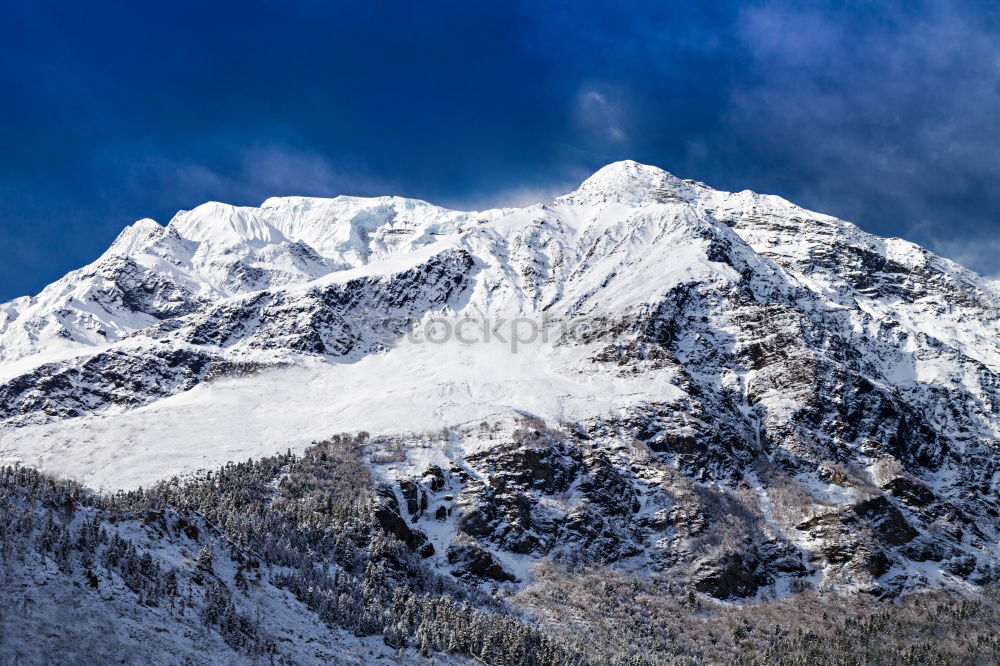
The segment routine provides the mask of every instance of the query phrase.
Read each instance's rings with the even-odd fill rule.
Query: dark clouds
[[[775,192],[810,207],[851,219],[872,232],[909,237],[988,274],[1000,273],[999,157],[1000,33],[993,8],[970,3],[850,3],[482,2],[328,2],[160,3],[0,2],[0,123],[0,300],[27,293],[95,257],[124,225],[142,216],[165,221],[176,211],[212,199],[251,205],[278,194],[403,194],[455,206],[522,204],[561,192],[607,161],[630,157],[724,188]]]
[[[766,185],[813,207],[854,220],[870,231],[887,235],[900,235],[928,245],[987,274],[1000,274],[1000,198],[995,185],[1000,179],[1000,43],[994,8],[981,10],[958,3],[930,3],[903,11],[876,5],[858,5],[854,11],[831,7],[806,9],[790,3],[758,6],[741,11],[738,32],[749,60],[747,80],[735,87],[717,135],[703,140],[709,148],[735,141],[740,162],[759,166],[761,174],[750,176],[755,187]]]

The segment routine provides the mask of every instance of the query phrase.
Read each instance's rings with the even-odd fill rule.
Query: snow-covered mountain
[[[394,492],[398,531],[435,566],[462,578],[521,586],[541,559],[608,562],[623,571],[662,572],[721,598],[781,595],[812,587],[891,594],[934,585],[961,589],[997,579],[1000,565],[1000,288],[905,240],[873,237],[847,222],[802,209],[776,196],[722,192],[634,161],[605,166],[569,195],[527,208],[462,213],[402,198],[274,198],[253,209],[210,203],[175,216],[165,227],[145,219],[126,229],[102,257],[31,296],[0,305],[0,462],[19,461],[105,488],[130,487],[234,460],[297,448],[340,431],[368,431],[371,468]]]

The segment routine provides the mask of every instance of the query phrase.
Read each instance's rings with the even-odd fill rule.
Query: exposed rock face
[[[919,535],[908,523],[900,511],[885,497],[876,497],[857,504],[853,507],[856,514],[867,522],[879,539],[888,545],[897,546],[907,543]]]
[[[500,582],[517,582],[516,577],[504,569],[489,552],[473,544],[454,544],[448,548],[447,560],[450,565],[455,565],[451,572],[458,577],[475,577],[479,579],[487,579]]]
[[[1000,291],[995,284],[903,240],[871,237],[845,221],[810,212],[776,197],[719,191],[626,161],[602,169],[576,191],[545,205],[465,214],[399,198],[273,199],[256,209],[210,204],[177,216],[166,228],[148,220],[129,227],[100,260],[63,278],[39,294],[0,307],[0,458],[30,461],[39,442],[63,441],[62,456],[93,466],[90,447],[121,447],[135,429],[161,434],[178,394],[197,387],[204,411],[219,414],[268,388],[265,426],[218,454],[241,458],[247,449],[272,451],[322,438],[335,429],[370,429],[390,449],[372,451],[373,468],[391,490],[377,516],[382,528],[457,575],[507,583],[525,578],[539,557],[663,573],[707,594],[732,598],[780,594],[811,586],[889,594],[930,586],[997,580],[1000,533]],[[481,336],[473,346],[427,338],[433,320],[486,322],[485,331],[509,345],[501,356]],[[281,404],[281,392],[262,382],[272,367],[307,367],[301,381],[326,388]],[[497,326],[515,320],[531,323],[532,343]],[[208,427],[198,454],[223,448]],[[534,346],[528,359],[513,352],[513,343]],[[145,439],[144,446],[166,448],[176,442]]]
[[[435,552],[433,544],[429,543],[425,534],[411,527],[407,520],[401,516],[399,505],[394,495],[386,491],[382,496],[382,503],[375,509],[375,518],[384,532],[393,535],[408,546],[410,550],[425,558],[432,556]]]
[[[695,589],[715,597],[724,599],[754,596],[760,588],[773,582],[762,563],[752,557],[747,557],[734,553],[725,555],[720,561],[704,565],[695,572]]]
[[[130,408],[188,389],[204,379],[213,366],[221,361],[220,355],[198,349],[148,347],[139,352],[113,349],[83,359],[45,364],[0,385],[0,417],[18,423],[47,418],[63,418],[77,416],[94,410],[113,407]]]
[[[917,508],[925,507],[931,504],[935,501],[935,497],[932,491],[925,485],[917,481],[902,477],[898,477],[891,480],[882,487],[892,495],[912,507]]]

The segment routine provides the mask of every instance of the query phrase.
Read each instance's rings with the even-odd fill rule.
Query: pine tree
[[[211,573],[213,570],[212,566],[214,557],[214,549],[212,545],[206,544],[198,553],[196,560],[196,564],[198,568]]]

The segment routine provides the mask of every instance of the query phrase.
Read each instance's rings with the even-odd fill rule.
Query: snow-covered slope
[[[259,208],[239,207],[213,202],[177,214],[165,228],[147,218],[127,227],[99,260],[60,279],[32,298],[22,298],[3,305],[0,316],[0,358],[8,362],[36,354],[112,343],[163,320],[186,314],[225,297],[310,281],[327,274],[399,257],[434,241],[440,235],[454,232],[467,214],[443,210],[423,202],[394,197],[315,199],[292,197],[266,200]]]
[[[420,508],[407,519],[436,539],[442,568],[469,554],[451,547],[470,539],[522,579],[539,555],[575,557],[588,550],[625,568],[668,570],[697,581],[717,597],[777,593],[812,584],[887,591],[992,580],[1000,563],[1000,506],[994,500],[1000,473],[1000,292],[995,284],[908,242],[868,235],[850,223],[808,211],[775,196],[723,192],[630,161],[603,168],[568,195],[530,208],[461,213],[401,198],[270,199],[257,209],[211,203],[177,215],[165,228],[147,219],[131,226],[98,261],[61,279],[36,296],[0,305],[0,460],[23,462],[109,488],[147,484],[158,478],[305,444],[340,430],[373,432],[372,465],[385,480],[401,486],[452,484],[441,518]]]

